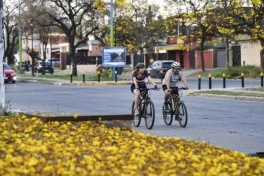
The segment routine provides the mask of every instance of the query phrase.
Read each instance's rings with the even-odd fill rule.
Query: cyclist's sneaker
[[[165,110],[169,110],[169,107],[167,102],[164,103],[165,109]]]
[[[179,114],[175,115],[175,120],[178,121],[179,121],[180,117],[179,119]]]
[[[138,109],[135,109],[134,114],[136,116],[140,115],[139,114],[139,113]]]
[[[176,116],[175,114],[175,120],[178,121],[182,121],[182,119],[178,113]]]

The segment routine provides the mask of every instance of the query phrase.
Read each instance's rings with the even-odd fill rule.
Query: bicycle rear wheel
[[[146,128],[151,129],[152,129],[153,125],[154,127],[155,115],[155,110],[154,103],[150,100],[146,102],[145,107],[146,105],[145,110],[145,114],[144,112],[145,118],[145,122]]]
[[[132,106],[132,110],[133,120],[133,124],[136,128],[137,127],[139,126],[141,122],[141,118],[140,115],[137,115],[136,117],[134,110],[135,112],[135,103],[133,100]]]
[[[179,108],[179,123],[181,127],[186,127],[188,119],[187,109],[185,104],[182,102],[180,102],[179,105],[178,110]]]
[[[168,104],[169,108],[170,109],[166,111],[165,109],[165,105],[163,103],[163,118],[166,125],[171,125],[173,120],[173,111],[172,104],[170,101]]]

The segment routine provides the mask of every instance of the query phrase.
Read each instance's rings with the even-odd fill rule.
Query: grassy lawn
[[[249,92],[240,92],[224,91],[216,90],[212,90],[210,91],[205,91],[195,92],[198,93],[205,94],[209,94],[224,95],[239,96],[244,96],[259,97],[264,97],[264,94],[253,93]]]
[[[246,88],[246,90],[255,91],[257,91],[264,92],[264,87],[259,87],[261,88]]]
[[[54,75],[47,73],[45,75],[39,74],[35,74],[35,75],[33,78],[31,75],[27,74],[18,74],[18,76],[23,77],[27,77],[28,81],[28,79],[37,80],[38,80],[38,77],[40,81],[43,78],[53,79],[64,80],[69,80],[70,82],[70,74],[60,75],[52,74]],[[98,81],[98,76],[87,76],[86,74],[85,79],[85,81]],[[109,77],[107,74],[106,76],[102,75],[100,77],[101,82],[102,81],[113,81],[113,78],[109,78]],[[73,76],[73,81],[83,81],[83,75],[79,75],[77,76]],[[120,80],[124,80],[126,79],[120,78],[117,79]],[[30,77],[32,78],[28,78],[28,77]]]
[[[242,66],[238,67],[222,68],[217,69],[207,70],[205,72],[201,72],[197,74],[193,74],[192,76],[196,77],[200,74],[203,77],[208,77],[208,76],[210,73],[212,77],[219,78],[223,78],[223,74],[225,74],[226,78],[229,79],[240,78],[242,72],[243,74],[244,72],[244,77],[247,78],[260,78],[260,73],[263,72],[264,74],[264,69],[263,71],[260,67],[250,66]]]

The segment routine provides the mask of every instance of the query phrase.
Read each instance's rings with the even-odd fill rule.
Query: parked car
[[[153,77],[160,78],[164,78],[165,75],[168,70],[171,69],[171,64],[176,61],[170,60],[159,60],[154,62],[146,69],[150,72],[150,76]],[[161,72],[162,69],[162,74]]]
[[[53,68],[55,66],[59,66],[60,64],[60,59],[56,58],[49,58],[45,60],[48,62],[52,62]]]
[[[3,65],[4,71],[4,75],[5,83],[10,82],[15,83],[16,81],[16,75],[14,71],[15,70],[13,70],[9,67],[10,66],[4,63]]]
[[[53,65],[52,67],[50,62],[45,61],[45,73],[53,73],[54,71]],[[42,72],[42,63],[43,65],[42,61],[37,61],[34,67],[34,72]]]
[[[29,71],[29,68],[30,66],[28,62],[22,62],[22,70],[25,71]],[[20,63],[18,60],[16,63],[15,61],[14,67],[15,71],[18,71],[20,67]]]

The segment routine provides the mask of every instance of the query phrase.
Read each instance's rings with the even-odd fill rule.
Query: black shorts
[[[178,94],[178,87],[171,87],[171,89],[173,89],[173,92],[174,94]],[[165,84],[162,85],[162,88],[164,92],[167,89],[167,86]],[[175,88],[177,88],[177,90],[175,90]],[[173,88],[174,88],[174,89]]]
[[[134,93],[135,86],[134,82],[132,85],[131,83],[131,92]],[[146,85],[142,87],[138,87],[141,88],[147,88]],[[143,90],[140,90],[140,94],[142,91]]]

